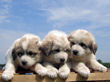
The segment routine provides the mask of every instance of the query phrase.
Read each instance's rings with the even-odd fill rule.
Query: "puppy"
[[[5,69],[2,75],[2,78],[7,81],[12,79],[18,67],[21,67],[25,69],[29,69],[36,72],[40,75],[45,75],[46,73],[46,71],[40,71],[44,69],[46,69],[38,62],[41,62],[42,56],[40,53],[39,46],[40,48],[40,38],[37,36],[30,34],[25,34],[24,36],[16,40],[13,44],[9,49],[7,52],[6,59],[7,61],[6,62]]]
[[[102,72],[106,72],[107,70],[107,68],[96,61],[96,59],[95,54],[97,50],[97,46],[94,38],[92,34],[85,30],[77,30],[72,32],[68,35],[68,39],[70,42],[71,52],[71,56],[70,54],[69,59],[71,64],[71,68],[73,69],[82,76],[84,77],[88,77],[90,73],[89,67],[90,68],[94,70],[97,70]]]
[[[63,32],[54,30],[54,31],[49,32],[47,36],[46,36],[42,42],[41,49],[44,55],[43,56],[44,61],[44,65],[47,69],[47,75],[52,78],[53,78],[57,77],[57,73],[61,78],[65,78],[69,75],[70,71],[69,67],[67,66],[66,62],[68,58],[68,56],[67,52],[70,48],[68,38],[67,40],[67,35]]]

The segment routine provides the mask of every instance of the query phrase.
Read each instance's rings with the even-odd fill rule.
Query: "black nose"
[[[66,60],[62,58],[61,60],[60,58],[60,62],[62,62],[62,63]]]
[[[73,52],[74,55],[77,55],[78,53],[77,49],[76,51],[75,49]]]
[[[22,61],[22,64],[25,65],[28,63],[26,61]]]

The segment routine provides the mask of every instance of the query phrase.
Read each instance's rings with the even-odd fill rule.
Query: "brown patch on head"
[[[14,48],[12,51],[12,56],[14,61],[15,60],[17,56],[18,52],[24,51],[27,55],[27,52],[32,51],[30,52],[36,53],[40,53],[39,46],[40,46],[39,42],[39,38],[34,37],[27,39],[29,38],[23,37],[15,41]],[[27,45],[25,50],[24,48],[23,50],[24,46],[23,48],[23,42],[25,44],[26,41],[28,41],[26,45]]]
[[[25,40],[26,42],[26,37],[22,37],[24,38],[21,38],[15,41],[14,47],[17,48],[18,47],[22,47],[22,44]]]
[[[48,34],[44,39],[42,42],[42,47],[41,48],[42,52],[46,55],[49,55],[52,50],[52,52],[56,50],[62,51],[63,49],[63,51],[67,48],[69,48],[69,42],[67,38],[67,35],[65,33],[58,31],[52,31],[49,33]]]
[[[81,38],[83,39],[79,40],[83,42],[88,46],[89,46],[90,50],[95,54],[97,50],[97,44],[95,42],[94,38],[92,34],[86,31],[82,31],[84,30],[80,31],[83,33],[81,33],[84,37]]]
[[[26,41],[27,39],[28,38],[25,37],[21,38],[19,43],[22,44],[22,42]]]
[[[73,43],[74,44],[78,44],[83,43],[88,47],[89,47],[91,51],[95,54],[97,50],[97,44],[96,46],[94,38],[92,34],[85,30],[78,30],[71,32],[68,36],[68,40],[70,41],[71,47]]]
[[[94,42],[89,38],[81,38],[83,39],[78,42],[80,43],[81,42],[87,45],[88,46],[92,43],[90,42]]]
[[[31,49],[37,48],[39,44],[39,40],[36,38],[32,38],[31,40],[30,38],[27,48],[33,48]]]
[[[18,52],[22,52],[20,51],[23,50],[22,46],[22,42],[26,41],[26,38],[21,38],[17,40],[16,39],[13,50],[12,51],[12,57],[15,62]]]
[[[26,51],[27,53],[34,54],[35,55],[40,53],[39,47],[40,47],[39,39],[37,38],[31,38],[33,39],[29,39],[29,40]]]
[[[48,56],[49,55],[51,51],[53,46],[53,42],[45,42],[47,43],[43,43],[40,48],[40,49],[43,53],[44,55]]]

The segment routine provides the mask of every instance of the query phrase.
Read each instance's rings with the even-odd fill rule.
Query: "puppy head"
[[[91,53],[95,54],[97,50],[97,46],[95,42],[94,37],[93,38],[92,34],[85,30],[77,30],[72,32],[68,35],[68,39],[70,42],[71,49],[71,53],[76,56],[81,56],[86,55]]]
[[[18,64],[23,67],[26,68],[33,66],[34,64],[40,61],[41,57],[39,48],[40,44],[39,41],[40,41],[39,37],[36,36],[31,34],[27,34],[25,35],[21,38],[16,41],[15,40],[14,48],[12,52],[12,56],[14,61],[17,61]]]
[[[45,56],[46,58],[47,56],[47,60],[54,63],[65,63],[67,60],[68,56],[67,51],[68,51],[70,47],[69,44],[70,46],[68,39],[67,40],[67,36],[64,32],[58,31],[52,31],[49,33],[48,34],[44,39],[42,42],[41,49]]]

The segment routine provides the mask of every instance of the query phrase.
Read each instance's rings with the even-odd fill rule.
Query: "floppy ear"
[[[90,48],[90,49],[94,54],[94,56],[97,50],[97,44],[96,43],[91,43]]]
[[[43,54],[47,56],[50,55],[51,49],[52,51],[53,42],[47,42],[47,43],[40,46],[40,50],[44,53]]]
[[[97,50],[97,44],[93,44],[93,53],[95,54]]]
[[[42,42],[37,41],[35,42],[36,46],[36,48],[37,46],[40,51],[41,43]]]
[[[16,54],[16,50],[15,47],[12,51],[12,57],[15,62],[16,56],[17,58]]]
[[[69,41],[71,41],[71,37],[72,38],[70,34],[67,36],[67,37]]]
[[[73,35],[75,31],[73,31],[69,34],[68,35],[67,37],[69,41],[72,41],[73,37],[71,36]]]
[[[71,38],[70,33],[67,37],[70,42],[71,40]]]

